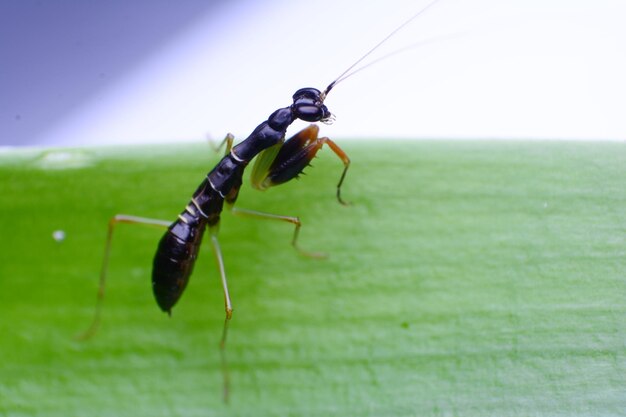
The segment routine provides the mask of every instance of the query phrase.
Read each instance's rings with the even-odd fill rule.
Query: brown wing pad
[[[323,145],[327,144],[331,149],[344,163],[344,169],[338,187],[337,198],[343,205],[345,203],[340,196],[339,190],[350,162],[348,157],[343,150],[327,137],[318,138],[319,127],[315,125],[311,125],[296,134],[287,141],[265,151],[259,155],[253,168],[252,181],[255,188],[263,190],[272,186],[281,184],[298,177],[316,155]]]
[[[323,145],[323,141],[317,138],[319,128],[315,125],[312,125],[302,130],[284,143],[270,167],[268,174],[269,186],[281,184],[299,176]]]

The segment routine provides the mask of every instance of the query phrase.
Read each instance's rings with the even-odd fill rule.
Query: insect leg
[[[88,329],[84,332],[76,336],[79,339],[84,340],[89,338],[95,334],[99,326],[102,307],[105,291],[110,251],[114,229],[117,224],[122,223],[139,224],[167,228],[172,223],[169,221],[119,214],[111,218],[108,224],[108,229],[102,265],[99,278],[99,285],[94,315],[92,322]]]
[[[209,145],[210,145],[214,152],[218,153],[220,149],[225,145],[225,155],[227,155],[230,151],[231,150],[234,139],[234,135],[230,133],[228,133],[223,140],[216,144],[211,138],[208,138]]]
[[[251,176],[253,186],[261,191],[273,186],[281,184],[298,177],[325,144],[342,160],[344,167],[337,187],[336,195],[339,202],[344,205],[349,204],[341,198],[341,188],[351,161],[346,153],[335,143],[327,137],[318,138],[319,128],[315,125],[310,125],[283,143],[267,149],[257,157]]]
[[[341,197],[341,187],[343,183],[348,169],[350,164],[350,160],[346,153],[337,145],[333,141],[326,137],[324,137],[317,140],[320,142],[318,150],[323,144],[327,144],[334,153],[343,161],[344,167],[339,181],[337,185],[337,189],[336,196],[339,202],[344,205],[349,205],[350,203],[345,201]]]
[[[230,319],[232,316],[232,305],[229,293],[225,270],[223,258],[220,247],[218,239],[218,229],[217,224],[209,228],[213,249],[216,259],[218,266],[222,284],[224,295],[225,307],[226,319]]]
[[[218,225],[214,225],[209,228],[213,250],[217,263],[223,288],[225,305],[225,318],[223,326],[222,336],[220,342],[220,351],[223,379],[223,397],[225,402],[228,402],[230,384],[230,380],[226,355],[226,344],[228,328],[232,315],[233,310],[228,288],[223,258],[218,239]]]
[[[299,253],[305,256],[315,258],[325,258],[327,255],[323,253],[306,251],[300,248],[298,241],[299,233],[302,225],[300,219],[294,216],[279,215],[252,210],[232,207],[230,209],[233,214],[240,216],[244,216],[262,219],[284,221],[292,224],[295,226],[291,244]]]

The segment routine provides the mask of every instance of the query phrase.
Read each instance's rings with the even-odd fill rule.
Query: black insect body
[[[349,160],[343,151],[327,138],[317,138],[318,128],[314,125],[309,126],[287,141],[284,141],[285,133],[290,124],[297,119],[313,122],[330,120],[332,116],[323,102],[323,94],[313,87],[297,90],[293,97],[293,104],[276,111],[255,129],[249,137],[233,148],[231,136],[227,137],[227,153],[200,185],[183,211],[161,239],[154,260],[152,280],[155,297],[161,309],[169,313],[184,291],[196,260],[204,232],[208,228],[212,237],[215,237],[224,202],[231,206],[235,203],[241,186],[244,169],[253,158],[269,148],[274,147],[279,151],[258,156],[257,167],[269,165],[268,169],[257,168],[253,170],[253,183],[260,189],[286,182],[300,174],[324,144],[328,143],[345,164],[344,172],[349,167]],[[226,311],[228,319],[232,313],[232,307],[223,275]],[[266,213],[253,212],[262,218]],[[298,227],[297,218],[291,218]],[[269,163],[267,157],[274,157]],[[338,186],[338,194],[341,186],[341,181]],[[221,252],[218,256],[221,264]]]
[[[250,162],[255,159],[251,174],[252,187],[261,190],[284,183],[298,176],[325,144],[340,158],[344,167],[337,186],[336,196],[339,202],[346,205],[341,196],[341,188],[351,160],[342,149],[327,137],[318,137],[319,127],[313,123],[285,141],[286,130],[296,120],[330,124],[335,119],[323,102],[332,88],[342,81],[378,60],[354,70],[356,66],[398,31],[422,14],[439,0],[434,0],[389,34],[345,71],[323,91],[313,88],[303,88],[296,91],[289,106],[276,110],[243,141],[233,147],[234,136],[228,134],[222,143],[226,148],[225,155],[203,180],[182,212],[174,222],[120,214],[113,217],[109,223],[95,312],[91,326],[79,338],[87,338],[95,333],[99,324],[106,280],[112,237],[115,226],[120,223],[143,224],[168,228],[158,245],[153,263],[152,278],[153,293],[160,308],[169,314],[184,292],[193,270],[204,235],[208,232],[219,269],[224,294],[225,310],[225,320],[220,344],[224,382],[224,399],[228,398],[229,379],[225,356],[225,345],[228,327],[233,310],[228,288],[223,259],[218,240],[218,226],[225,203],[233,214],[286,222],[295,225],[291,244],[304,255],[318,257],[322,255],[302,251],[298,245],[298,237],[301,224],[298,217],[278,215],[243,209],[234,207],[242,182],[243,172]]]
[[[287,107],[276,110],[249,135],[245,140],[233,147],[234,136],[228,134],[223,142],[226,146],[226,154],[200,184],[183,211],[173,223],[162,220],[120,214],[113,217],[109,225],[95,314],[92,324],[80,338],[85,339],[94,334],[99,325],[106,280],[112,237],[115,226],[120,223],[145,224],[168,228],[157,247],[152,270],[152,287],[158,306],[169,314],[183,293],[191,276],[205,232],[208,230],[219,270],[223,289],[226,315],[220,344],[224,379],[224,399],[228,398],[228,375],[225,356],[225,348],[228,326],[233,310],[228,288],[223,259],[218,240],[218,225],[225,202],[234,214],[289,222],[295,226],[291,244],[304,255],[315,256],[320,254],[301,252],[297,243],[301,223],[297,217],[277,215],[232,207],[238,198],[244,171],[252,159],[256,157],[251,176],[253,186],[261,190],[286,182],[298,176],[326,143],[342,161],[344,169],[337,187],[337,198],[342,204],[340,190],[350,162],[347,156],[336,144],[326,137],[318,137],[319,128],[312,124],[285,141],[286,130],[297,119],[312,122],[331,122],[334,118],[324,104],[324,99],[332,85],[323,92],[313,88],[302,88],[293,95],[293,103]]]

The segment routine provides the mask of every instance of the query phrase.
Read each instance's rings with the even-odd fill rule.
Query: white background
[[[337,139],[388,138],[488,138],[626,140],[626,2],[622,0],[441,0],[390,40],[372,59],[422,40],[436,39],[427,45],[398,54],[355,75],[336,87],[325,102],[338,119],[333,125],[323,127],[322,134]],[[277,108],[290,105],[292,92],[301,87],[323,88],[387,34],[430,2],[426,1],[319,1],[252,1],[228,2],[210,15],[200,17],[115,81],[44,131],[36,142],[51,145],[111,144],[118,143],[201,141],[208,134],[217,139],[232,131],[240,140]]]

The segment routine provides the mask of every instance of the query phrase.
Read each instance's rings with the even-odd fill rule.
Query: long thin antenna
[[[367,63],[342,76],[341,78],[334,82],[334,87],[339,81],[343,81],[361,71],[367,68],[391,57],[405,52],[409,50],[432,44],[437,42],[449,40],[457,38],[467,34],[467,32],[460,32],[446,35],[442,35],[426,39],[421,40],[398,49],[386,54]]]
[[[424,13],[436,3],[441,0],[433,0],[426,6],[420,10],[406,21],[402,24],[396,28],[360,58],[349,67],[342,73],[332,82],[328,85],[322,94],[322,97],[325,98],[326,96],[334,86],[347,77],[344,76],[387,41],[389,39],[406,26]],[[352,74],[348,74],[349,77]]]

